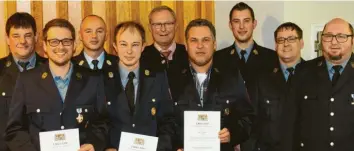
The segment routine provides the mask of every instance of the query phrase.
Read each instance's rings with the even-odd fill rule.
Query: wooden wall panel
[[[83,47],[79,37],[79,33],[81,21],[82,16],[81,11],[82,13],[81,8],[82,2],[78,1],[68,1],[68,6],[71,6],[69,7],[68,8],[68,20],[72,23],[75,28],[76,34],[76,40],[75,38],[76,46],[76,52],[73,54],[75,55],[79,54],[80,50],[82,50]]]
[[[184,43],[184,32],[185,28],[190,21],[197,18],[204,18],[214,22],[214,1],[81,1],[73,2],[65,0],[59,0],[55,1],[30,1],[31,9],[30,7],[31,13],[37,21],[37,25],[39,36],[38,42],[35,49],[42,55],[44,55],[42,48],[42,29],[49,20],[56,18],[60,18],[69,19],[75,27],[77,35],[78,35],[81,20],[86,16],[90,14],[100,15],[105,21],[107,25],[107,40],[105,44],[105,49],[112,54],[116,54],[112,46],[113,42],[113,35],[115,26],[120,22],[132,20],[140,22],[145,28],[146,32],[147,44],[151,44],[153,41],[151,34],[148,28],[149,24],[148,15],[153,8],[160,5],[165,5],[171,7],[176,12],[177,20],[177,31],[175,39],[180,43]],[[21,1],[21,6],[17,6],[20,1],[0,1],[0,16],[1,20],[0,22],[1,32],[5,31],[4,26],[8,17],[17,11],[24,11],[28,12],[28,7],[22,7],[23,3]],[[0,57],[5,57],[8,53],[7,46],[4,33],[0,39]],[[76,40],[77,46],[77,54],[83,49],[81,41],[78,39]]]
[[[116,8],[117,23],[118,23],[130,20],[132,19],[131,2],[125,1],[121,2],[117,2],[116,4]]]
[[[113,46],[114,30],[116,23],[117,25],[117,20],[115,15],[113,14],[116,14],[116,2],[114,1],[110,1],[112,2],[106,2],[106,23],[107,29],[106,50],[108,52],[111,54],[116,54],[116,53]]]
[[[82,8],[81,11],[82,18],[83,18],[88,15],[92,14],[92,2],[90,1],[82,1],[81,4],[82,4],[81,7]]]
[[[1,58],[7,55],[8,54],[6,40],[6,34],[5,30],[6,18],[4,17],[0,19],[0,27],[3,27],[1,28],[0,29],[0,56]],[[5,8],[5,3],[4,1],[0,1],[0,10],[5,10],[6,6]],[[6,15],[5,11],[0,11],[0,17],[5,16],[6,16]]]
[[[177,30],[176,41],[180,43],[184,43],[185,42],[184,39],[184,26],[185,22],[184,18],[184,6],[182,1],[177,1],[176,4],[176,8],[175,13],[176,11],[177,22],[178,28]],[[181,13],[182,11],[183,13]],[[190,15],[189,13],[188,15]],[[187,12],[186,13],[187,15]]]
[[[42,30],[44,28],[43,21],[43,3],[40,1],[32,1],[31,4],[31,13],[35,19],[36,20],[37,32],[37,39],[36,50],[42,50],[43,45],[42,40],[43,39]],[[42,51],[38,51],[38,52],[41,56],[45,56],[44,52]]]
[[[16,1],[5,1],[3,2],[4,20],[3,18],[4,22],[4,25],[6,25],[6,21],[8,17],[9,17],[17,11],[17,5]],[[3,56],[0,56],[0,58],[2,58],[8,55],[9,53],[9,51],[7,46],[6,39],[5,41],[1,41],[1,43],[5,43],[6,44],[2,44],[0,45],[5,45],[6,50],[1,50],[2,52],[0,54]],[[5,26],[2,27],[5,28]]]
[[[56,4],[57,10],[56,8],[57,13],[55,14],[57,14],[57,18],[68,19],[68,1],[66,0],[59,0],[61,1],[57,1]]]

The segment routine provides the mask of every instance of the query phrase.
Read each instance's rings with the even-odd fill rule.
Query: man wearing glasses
[[[63,19],[55,19],[48,22],[43,29],[43,48],[48,57],[48,62],[37,68],[20,74],[17,80],[13,98],[10,104],[9,119],[7,126],[5,138],[7,145],[11,151],[36,151],[40,150],[40,142],[39,133],[43,132],[56,130],[79,129],[80,141],[81,145],[80,151],[86,151],[103,150],[105,146],[106,130],[104,109],[105,110],[103,83],[99,76],[90,75],[87,69],[76,66],[70,61],[75,49],[75,30],[72,24]]]
[[[176,43],[174,39],[177,29],[176,14],[172,9],[167,6],[158,6],[151,11],[149,15],[149,30],[151,31],[154,42],[152,45],[146,46],[142,54],[142,58],[143,62],[146,62],[153,65],[154,68],[161,70],[167,69],[167,71],[175,71],[182,66],[188,65],[188,59],[186,51],[184,45]]]
[[[295,150],[308,151],[350,151],[354,150],[354,120],[353,116],[354,110],[354,57],[352,51],[354,41],[353,36],[353,27],[346,21],[339,18],[334,18],[325,25],[321,39],[321,43],[323,56],[307,62],[300,66],[294,80],[295,95],[294,100],[289,101],[290,105],[295,107],[291,115],[286,118],[291,119],[295,127],[294,134]],[[291,142],[291,139],[287,139]],[[289,150],[289,148],[283,150]]]
[[[297,25],[291,22],[287,22],[282,24],[275,30],[274,34],[276,50],[279,59],[279,61],[273,64],[273,71],[259,75],[258,80],[258,89],[257,106],[257,114],[251,138],[256,140],[252,142],[257,142],[252,150],[268,151],[285,151],[281,148],[283,138],[290,132],[282,132],[283,128],[287,127],[282,121],[287,119],[285,111],[288,111],[286,104],[287,97],[291,95],[292,89],[291,90],[292,79],[295,73],[295,70],[299,63],[304,61],[301,58],[301,50],[304,46],[302,29]]]

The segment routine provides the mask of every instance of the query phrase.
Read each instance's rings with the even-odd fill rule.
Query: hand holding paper
[[[91,144],[86,144],[82,145],[78,151],[95,151],[93,145]]]
[[[220,142],[222,143],[226,143],[230,142],[230,133],[228,129],[227,128],[223,128],[219,133]]]

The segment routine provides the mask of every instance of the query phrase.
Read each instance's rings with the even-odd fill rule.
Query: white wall
[[[344,19],[349,22],[354,23],[354,2],[332,2],[326,1],[328,2],[284,2],[284,21],[290,21],[295,23],[299,25],[303,30],[303,37],[305,44],[302,54],[303,58],[307,60],[316,57],[316,53],[314,51],[313,46],[312,48],[313,43],[311,40],[311,25],[316,24],[324,24],[334,18],[339,17]]]
[[[259,2],[251,1],[246,3],[251,6],[255,13],[255,17],[258,23],[256,28],[253,34],[255,40],[258,44],[274,49],[274,43],[273,32],[276,28],[283,20],[283,12],[284,2]],[[240,1],[215,1],[215,24],[217,32],[216,36],[218,43],[218,49],[226,47],[230,45],[234,42],[234,38],[232,32],[229,28],[228,24],[229,20],[229,15],[230,11],[235,4]]]
[[[258,24],[254,33],[254,38],[257,43],[266,47],[274,49],[274,42],[273,33],[277,26],[284,22],[290,21],[299,25],[303,30],[304,39],[305,45],[302,51],[302,57],[306,60],[308,60],[316,57],[316,53],[312,47],[313,43],[311,40],[311,26],[315,24],[324,24],[333,18],[340,17],[354,24],[354,2],[329,2],[331,1],[323,2],[293,2],[289,1],[281,2],[273,1],[267,2],[263,1],[259,2],[255,1],[247,1],[246,3],[250,5],[254,10]],[[234,5],[240,1],[215,1],[215,24],[217,32],[218,49],[228,46],[233,43],[234,39],[232,33],[228,27],[228,18],[229,12]]]

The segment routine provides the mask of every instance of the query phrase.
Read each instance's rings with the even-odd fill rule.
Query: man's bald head
[[[104,21],[100,16],[94,15],[88,15],[83,19],[81,24],[80,27],[80,39],[83,43],[84,47],[84,51],[90,51],[102,52],[103,50],[104,43],[106,39],[106,25]]]
[[[332,64],[337,65],[341,64],[349,59],[352,53],[352,49],[354,41],[353,38],[353,29],[351,25],[346,21],[340,18],[335,18],[331,20],[325,25],[325,26],[322,33],[321,39],[321,43],[323,55],[326,59],[327,60],[331,62]]]
[[[349,27],[346,28],[348,28],[351,35],[353,35],[354,31],[353,27],[350,23],[346,21],[341,18],[335,18],[331,20],[327,23],[325,25],[322,31],[323,32],[325,31],[327,26],[329,25],[336,24],[345,24]]]

